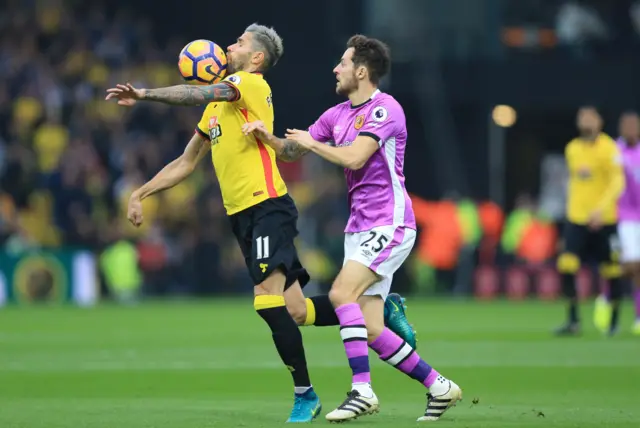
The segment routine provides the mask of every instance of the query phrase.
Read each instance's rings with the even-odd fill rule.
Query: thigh
[[[621,257],[621,261],[625,263],[633,263],[640,262],[640,222],[630,221],[624,221],[619,223],[618,228],[618,236],[620,243]]]
[[[586,226],[572,223],[566,222],[564,226],[562,235],[563,239],[563,253],[569,253],[581,258],[585,257],[589,240],[590,232]]]
[[[390,277],[396,272],[409,256],[414,246],[417,231],[403,227],[385,226],[376,228],[370,231],[354,234],[349,237],[349,253],[344,254],[346,259],[355,261],[367,267],[374,272],[381,278],[386,277]]]
[[[296,312],[306,312],[306,298],[304,294],[300,285],[295,281],[291,286],[286,289],[284,293],[285,300],[287,307]]]
[[[253,224],[252,217],[251,208],[249,209],[229,216],[232,232],[234,235],[243,255],[247,268],[250,268],[252,259],[252,241]],[[252,274],[251,276],[254,284],[258,284]]]
[[[619,261],[620,251],[620,244],[617,231],[617,225],[606,225],[593,234],[593,254],[595,259],[600,263],[614,263]]]
[[[262,282],[273,272],[277,270],[282,271],[286,277],[285,290],[297,281],[303,288],[309,281],[310,277],[300,261],[294,242],[298,234],[297,225],[298,214],[294,204],[290,197],[285,197],[271,199],[262,203],[254,216],[252,232],[252,250],[249,268],[256,280]]]

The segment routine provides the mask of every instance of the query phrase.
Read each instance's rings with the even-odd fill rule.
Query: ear
[[[359,79],[365,79],[368,73],[368,72],[365,66],[359,66],[356,71],[356,77]]]
[[[257,51],[258,52],[254,52],[252,56],[252,63],[255,63],[253,64],[264,62],[265,56],[263,52]]]

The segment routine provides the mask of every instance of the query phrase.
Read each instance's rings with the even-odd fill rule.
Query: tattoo
[[[153,89],[146,89],[144,96],[145,100],[155,101],[173,105],[190,106],[200,105],[218,101],[225,101],[229,102],[236,101],[240,98],[240,94],[238,90],[230,85],[222,83],[204,86],[186,85],[180,85],[163,88]]]
[[[286,139],[282,139],[283,147],[281,152],[278,157],[281,160],[287,162],[293,162],[297,160],[307,153],[310,150],[301,146],[295,141]]]

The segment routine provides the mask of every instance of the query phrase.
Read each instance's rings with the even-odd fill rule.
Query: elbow
[[[366,161],[359,159],[351,159],[346,162],[344,166],[348,169],[355,171],[362,169],[366,163]]]
[[[180,172],[181,177],[182,176],[187,176],[191,174],[195,169],[195,162],[191,161],[187,159],[181,158],[177,164],[177,168]]]

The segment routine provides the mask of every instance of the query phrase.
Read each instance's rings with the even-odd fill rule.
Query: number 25
[[[369,234],[369,238],[364,241],[361,245],[361,246],[365,247],[372,241],[377,238],[376,242],[376,246],[372,248],[373,251],[377,253],[381,251],[386,243],[390,241],[389,240],[386,236],[381,234],[379,235],[375,232],[370,230]]]

